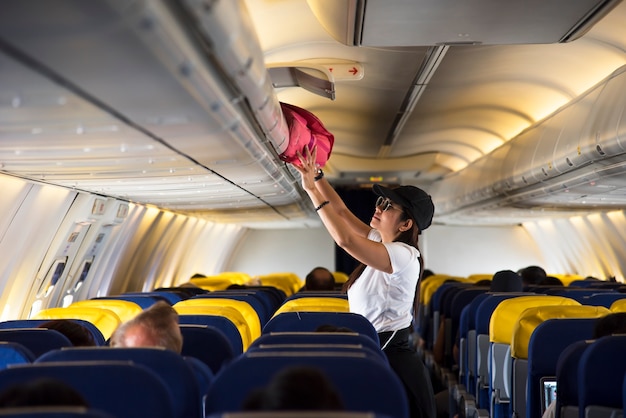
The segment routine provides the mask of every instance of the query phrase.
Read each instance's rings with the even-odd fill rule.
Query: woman
[[[373,189],[379,196],[369,226],[356,217],[348,208],[324,176],[323,171],[316,166],[316,148],[311,151],[305,149],[305,154],[297,153],[301,165],[294,165],[301,175],[303,188],[311,200],[324,225],[336,244],[362,264],[352,273],[346,285],[351,312],[359,313],[367,318],[378,331],[382,349],[386,354],[392,367],[402,380],[407,390],[412,417],[435,417],[434,394],[426,368],[409,343],[413,310],[419,277],[423,269],[418,244],[418,235],[431,224],[434,208],[431,198],[425,191],[413,186],[403,186],[393,189],[375,185]]]

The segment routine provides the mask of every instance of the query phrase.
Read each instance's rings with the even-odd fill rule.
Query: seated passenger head
[[[87,328],[79,323],[69,319],[59,319],[45,322],[39,325],[38,328],[43,328],[55,330],[67,337],[74,347],[86,346],[95,346],[97,345],[93,335]]]
[[[523,288],[522,278],[518,274],[511,270],[503,270],[495,273],[491,281],[490,288],[490,292],[521,292]]]
[[[544,269],[538,266],[529,266],[520,270],[519,273],[522,278],[524,285],[534,285],[539,284],[540,281],[546,278],[547,275]]]
[[[335,280],[332,272],[327,269],[323,267],[316,267],[308,273],[305,279],[305,285],[304,290],[313,291],[318,291],[335,290]]]
[[[307,366],[294,366],[285,368],[278,372],[265,387],[251,392],[244,401],[243,410],[264,410],[268,411],[285,410],[344,410],[343,403],[338,393],[329,378],[319,369]]]
[[[60,380],[51,378],[40,378],[35,380],[18,383],[5,389],[0,395],[0,408],[8,408],[34,406],[78,406],[89,407],[89,405],[80,393],[72,387]]]
[[[593,333],[593,338],[595,339],[614,334],[626,334],[626,312],[618,312],[616,313],[612,313],[602,317],[598,318],[595,325]]]
[[[564,286],[563,282],[559,279],[557,277],[551,276],[546,276],[545,278],[541,280],[538,284],[544,286]]]
[[[111,337],[111,346],[116,347],[162,347],[178,353],[182,352],[182,336],[178,322],[178,314],[172,306],[162,300],[154,304],[140,313],[135,317],[119,326]]]

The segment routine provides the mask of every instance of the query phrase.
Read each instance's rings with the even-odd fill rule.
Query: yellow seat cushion
[[[439,274],[437,275],[433,275],[423,280],[420,284],[420,303],[425,305],[429,304],[433,294],[434,294],[438,287],[442,285],[446,280],[457,280],[459,279],[452,276]]]
[[[287,297],[292,295],[301,289],[304,283],[297,274],[289,272],[278,272],[269,274],[256,276],[262,286],[273,286],[283,291]]]
[[[248,274],[241,272],[223,272],[216,275],[212,275],[208,276],[190,279],[191,283],[205,290],[213,291],[218,290],[225,290],[231,285],[244,285],[250,282],[251,278]]]
[[[614,301],[611,305],[609,310],[614,313],[617,312],[626,312],[626,299],[621,299]]]
[[[44,319],[48,320],[57,319],[78,319],[85,320],[95,325],[100,331],[105,339],[109,339],[112,334],[121,323],[120,319],[115,312],[108,309],[93,307],[67,307],[63,308],[51,308],[40,311],[31,318],[36,319]]]
[[[603,317],[611,312],[606,308],[601,306],[577,305],[569,306],[540,306],[526,309],[519,315],[518,322],[514,327],[511,345],[511,353],[512,357],[520,359],[528,359],[528,345],[533,332],[541,323],[549,319],[564,318],[596,318]]]
[[[138,304],[130,301],[111,299],[90,299],[88,300],[76,301],[67,307],[91,307],[108,309],[116,313],[122,322],[125,322],[133,318],[143,310]]]
[[[275,316],[283,312],[290,312],[297,311],[301,312],[306,311],[346,312],[349,312],[349,303],[347,299],[334,297],[300,297],[302,298],[293,299],[285,302],[274,314]]]
[[[349,275],[343,272],[337,271],[333,272],[332,272],[336,284],[342,284],[347,282],[349,278]]]
[[[500,302],[492,314],[490,321],[489,329],[490,341],[496,343],[511,344],[513,332],[519,317],[524,310],[534,307],[555,305],[559,306],[572,305],[579,305],[581,304],[573,299],[559,296],[552,296],[539,295],[535,296],[520,296],[505,300]]]
[[[243,316],[248,324],[251,338],[254,339],[261,335],[261,323],[257,311],[247,302],[226,298],[193,298],[184,300],[176,303],[175,308],[183,306],[195,306],[232,307],[239,311]]]
[[[244,351],[248,348],[252,340],[257,337],[252,335],[249,324],[241,312],[231,306],[192,306],[188,305],[184,306],[178,306],[178,303],[172,306],[181,315],[208,315],[221,316],[231,321],[237,328],[240,334],[242,341],[242,346]]]

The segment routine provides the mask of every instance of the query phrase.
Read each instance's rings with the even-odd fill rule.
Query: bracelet
[[[316,212],[323,208],[325,206],[329,204],[330,203],[327,199],[326,201],[322,202],[320,205],[315,208],[315,210]]]
[[[324,173],[322,169],[320,168],[319,168],[315,177],[314,176],[314,181],[317,181],[323,178],[324,177]]]

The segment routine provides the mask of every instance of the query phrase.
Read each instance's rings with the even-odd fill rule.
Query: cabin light
[[[176,170],[174,168],[170,168],[169,171],[169,173],[175,173]]]
[[[76,128],[76,134],[81,135],[84,133],[84,127],[82,125],[78,125]]]
[[[124,153],[128,151],[128,146],[125,144],[121,144],[120,147],[120,152]]]
[[[385,179],[384,178],[383,176],[370,176],[369,179],[370,182],[377,182],[375,183],[381,182]]]

